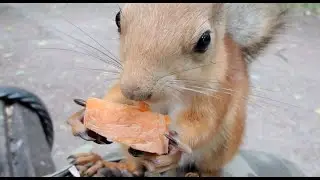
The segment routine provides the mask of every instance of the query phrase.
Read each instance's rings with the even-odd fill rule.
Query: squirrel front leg
[[[83,114],[85,109],[83,107],[83,109],[75,113],[70,117],[68,118],[67,123],[71,126],[73,135],[75,136],[79,136],[83,139],[88,140],[94,140],[88,136],[86,131],[87,131],[83,123]],[[122,104],[135,105],[139,105],[138,102],[130,100],[126,98],[122,95],[119,82],[117,82],[114,86],[110,88],[110,89],[103,98],[105,100],[106,100]],[[85,104],[85,103],[86,102],[82,103]]]
[[[203,106],[202,109],[200,104],[197,109],[191,107],[184,109],[180,110],[173,119],[175,119],[175,124],[172,128],[177,132],[180,141],[187,145],[193,150],[198,148],[204,145],[214,137],[220,125],[220,118],[218,117],[219,113],[216,112],[216,109],[210,108],[213,106],[206,105],[207,107]]]
[[[148,171],[153,172],[160,172],[165,169],[168,170],[176,168],[174,167],[179,167],[177,170],[181,170],[180,169],[181,156],[191,156],[199,149],[207,144],[212,138],[216,133],[220,123],[214,120],[218,117],[214,115],[219,113],[212,112],[212,107],[209,112],[204,112],[210,109],[195,109],[191,107],[189,108],[184,108],[175,112],[171,112],[175,114],[169,114],[172,120],[170,127],[171,136],[173,144],[172,144],[176,151],[169,152],[169,154],[157,156],[144,156],[142,160],[148,161],[150,165],[147,167]],[[186,168],[187,171],[179,172],[179,176],[188,176],[189,172]],[[157,161],[154,160],[157,159]]]
[[[244,127],[245,112],[243,107],[239,108],[238,106],[230,106],[231,104],[224,106],[213,106],[215,102],[220,102],[218,101],[213,101],[213,104],[206,104],[206,105],[198,103],[197,108],[193,107],[180,111],[176,117],[176,125],[175,129],[181,142],[189,146],[193,152],[191,156],[193,162],[183,162],[186,163],[195,163],[196,168],[200,176],[219,176],[220,172],[224,165],[232,159],[238,150],[242,140]],[[188,157],[188,154],[184,155]],[[188,164],[182,164],[183,166]]]
[[[82,173],[88,176],[97,175],[100,170],[107,169],[104,173],[99,173],[105,176],[126,176],[130,173],[134,175],[142,175],[142,164],[134,157],[128,153],[127,154],[129,147],[123,145],[122,148],[126,157],[124,161],[118,163],[105,161],[102,158],[102,157],[94,153],[81,153],[70,156],[69,158],[78,168]],[[139,105],[139,103],[135,101],[130,100],[124,97],[121,92],[119,82],[110,89],[103,99],[106,100],[118,103],[132,105]],[[68,121],[69,125],[72,127],[74,135],[81,134],[86,134],[87,129],[86,129],[81,121],[81,117],[83,112],[83,109],[71,117]],[[92,138],[91,136],[87,138]],[[93,164],[89,166],[88,164]]]

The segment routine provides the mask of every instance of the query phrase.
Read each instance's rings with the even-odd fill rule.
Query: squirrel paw
[[[73,135],[81,138],[84,140],[88,141],[92,141],[98,144],[111,144],[112,142],[107,140],[106,138],[86,128],[83,123],[84,119],[84,109],[81,110],[73,114],[67,121],[67,123],[71,126]]]
[[[79,172],[82,177],[131,177],[138,176],[134,173],[131,173],[126,167],[128,166],[123,162],[109,162],[102,159],[102,157],[94,153],[80,153],[78,154],[72,155],[67,158],[70,162],[71,163],[75,165]]]
[[[184,177],[200,177],[199,173],[193,172],[190,172],[186,173]]]
[[[146,169],[148,172],[155,173],[161,173],[167,171],[171,169],[174,169],[178,167],[178,163],[181,157],[181,151],[175,147],[171,145],[169,147],[169,153],[164,155],[159,155],[155,154],[132,149],[133,148],[129,148],[128,151],[131,155],[135,157],[139,157],[142,164]]]
[[[135,177],[135,175],[126,170],[120,170],[116,168],[102,168],[100,169],[99,169],[97,173],[94,175],[92,176],[95,177]]]

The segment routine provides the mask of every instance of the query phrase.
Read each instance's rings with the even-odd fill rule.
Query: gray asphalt
[[[102,96],[108,88],[108,76],[95,69],[105,68],[105,64],[100,61],[78,53],[55,49],[38,49],[42,48],[76,48],[70,43],[73,40],[56,30],[58,29],[101,49],[97,44],[62,18],[61,14],[88,33],[116,55],[118,45],[116,27],[113,19],[119,7],[115,4],[41,4],[0,4],[0,84],[18,86],[34,92],[42,98],[50,111],[54,121],[55,135],[55,144],[52,155],[58,169],[67,164],[66,158],[74,148],[86,143],[74,137],[66,123],[67,117],[79,108],[72,102],[72,98],[85,98],[91,96]],[[260,150],[276,154],[297,163],[308,176],[320,176],[320,128],[320,83],[320,60],[320,19],[316,16],[301,16],[295,15],[293,24],[289,27],[288,34],[279,36],[279,40],[257,61],[253,63],[251,68],[252,94],[249,107],[245,142],[242,148]],[[95,146],[98,152],[106,151],[109,147],[103,147]],[[83,49],[76,49],[83,52]]]

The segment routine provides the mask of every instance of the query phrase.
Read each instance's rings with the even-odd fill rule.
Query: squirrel
[[[288,11],[277,4],[216,3],[180,3],[161,4],[151,3],[125,4],[114,19],[120,35],[120,61],[123,68],[119,80],[107,93],[104,99],[115,102],[131,105],[143,100],[151,106],[152,111],[169,115],[172,120],[170,128],[175,133],[174,137],[192,149],[191,153],[172,150],[166,155],[153,155],[145,153],[137,157],[132,154],[132,148],[123,146],[127,159],[123,162],[106,162],[99,155],[92,153],[76,154],[71,157],[75,165],[82,165],[91,162],[92,166],[81,169],[86,175],[91,176],[98,173],[99,169],[104,168],[104,176],[122,176],[141,175],[145,168],[151,172],[160,172],[172,169],[184,176],[220,176],[221,169],[236,155],[242,142],[244,131],[246,115],[247,100],[249,93],[249,84],[248,67],[272,42],[276,35],[283,32],[286,24],[285,18]],[[71,124],[74,134],[84,133],[84,126]],[[191,166],[196,169],[194,173],[188,173]]]

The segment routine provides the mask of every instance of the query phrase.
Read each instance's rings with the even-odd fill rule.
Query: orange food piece
[[[133,106],[115,103],[95,98],[89,98],[86,103],[86,108],[84,118],[84,123],[85,127],[112,141],[127,145],[135,149],[147,152],[161,154],[168,153],[168,139],[162,134],[168,133],[168,127],[170,120],[167,116],[160,114],[151,112],[149,106],[145,103],[141,102],[138,106]]]

